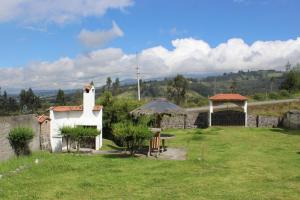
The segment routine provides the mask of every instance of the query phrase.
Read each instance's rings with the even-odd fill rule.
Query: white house
[[[53,152],[61,151],[63,144],[62,137],[60,133],[60,128],[64,126],[69,126],[73,127],[76,126],[95,127],[99,131],[99,135],[95,138],[95,149],[101,148],[102,144],[102,105],[95,105],[95,89],[93,85],[86,85],[83,89],[83,105],[79,106],[56,106],[50,108],[50,137],[51,147]]]

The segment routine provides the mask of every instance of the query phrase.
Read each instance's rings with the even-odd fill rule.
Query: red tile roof
[[[62,112],[77,111],[83,111],[83,107],[82,105],[80,106],[59,106],[51,107],[50,110],[52,110],[56,112]],[[96,105],[95,107],[94,105],[93,111],[99,111],[104,107],[100,105]]]
[[[239,94],[218,94],[216,95],[215,95],[209,98],[210,100],[215,101],[243,101],[247,100],[247,98]]]
[[[47,120],[50,120],[50,117],[45,115],[40,115],[42,116],[38,116],[37,119],[39,123],[42,123]]]

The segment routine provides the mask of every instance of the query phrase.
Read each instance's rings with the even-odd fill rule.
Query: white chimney
[[[83,109],[84,113],[91,113],[94,108],[95,104],[95,90],[94,86],[89,84],[90,85],[86,85],[83,89]]]

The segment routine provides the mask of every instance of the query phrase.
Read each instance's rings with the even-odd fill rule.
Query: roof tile
[[[247,97],[243,96],[239,94],[219,94],[215,95],[209,98],[210,100],[215,101],[243,101],[247,100]]]

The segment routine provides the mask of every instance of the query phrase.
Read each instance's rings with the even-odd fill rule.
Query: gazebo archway
[[[218,94],[209,98],[209,109],[208,118],[209,116],[208,123],[209,127],[214,125],[229,126],[247,126],[247,98],[239,94]],[[238,107],[242,108],[242,112],[231,110],[223,111],[215,112],[214,114],[214,106],[218,106],[227,103],[232,103],[238,106]]]

